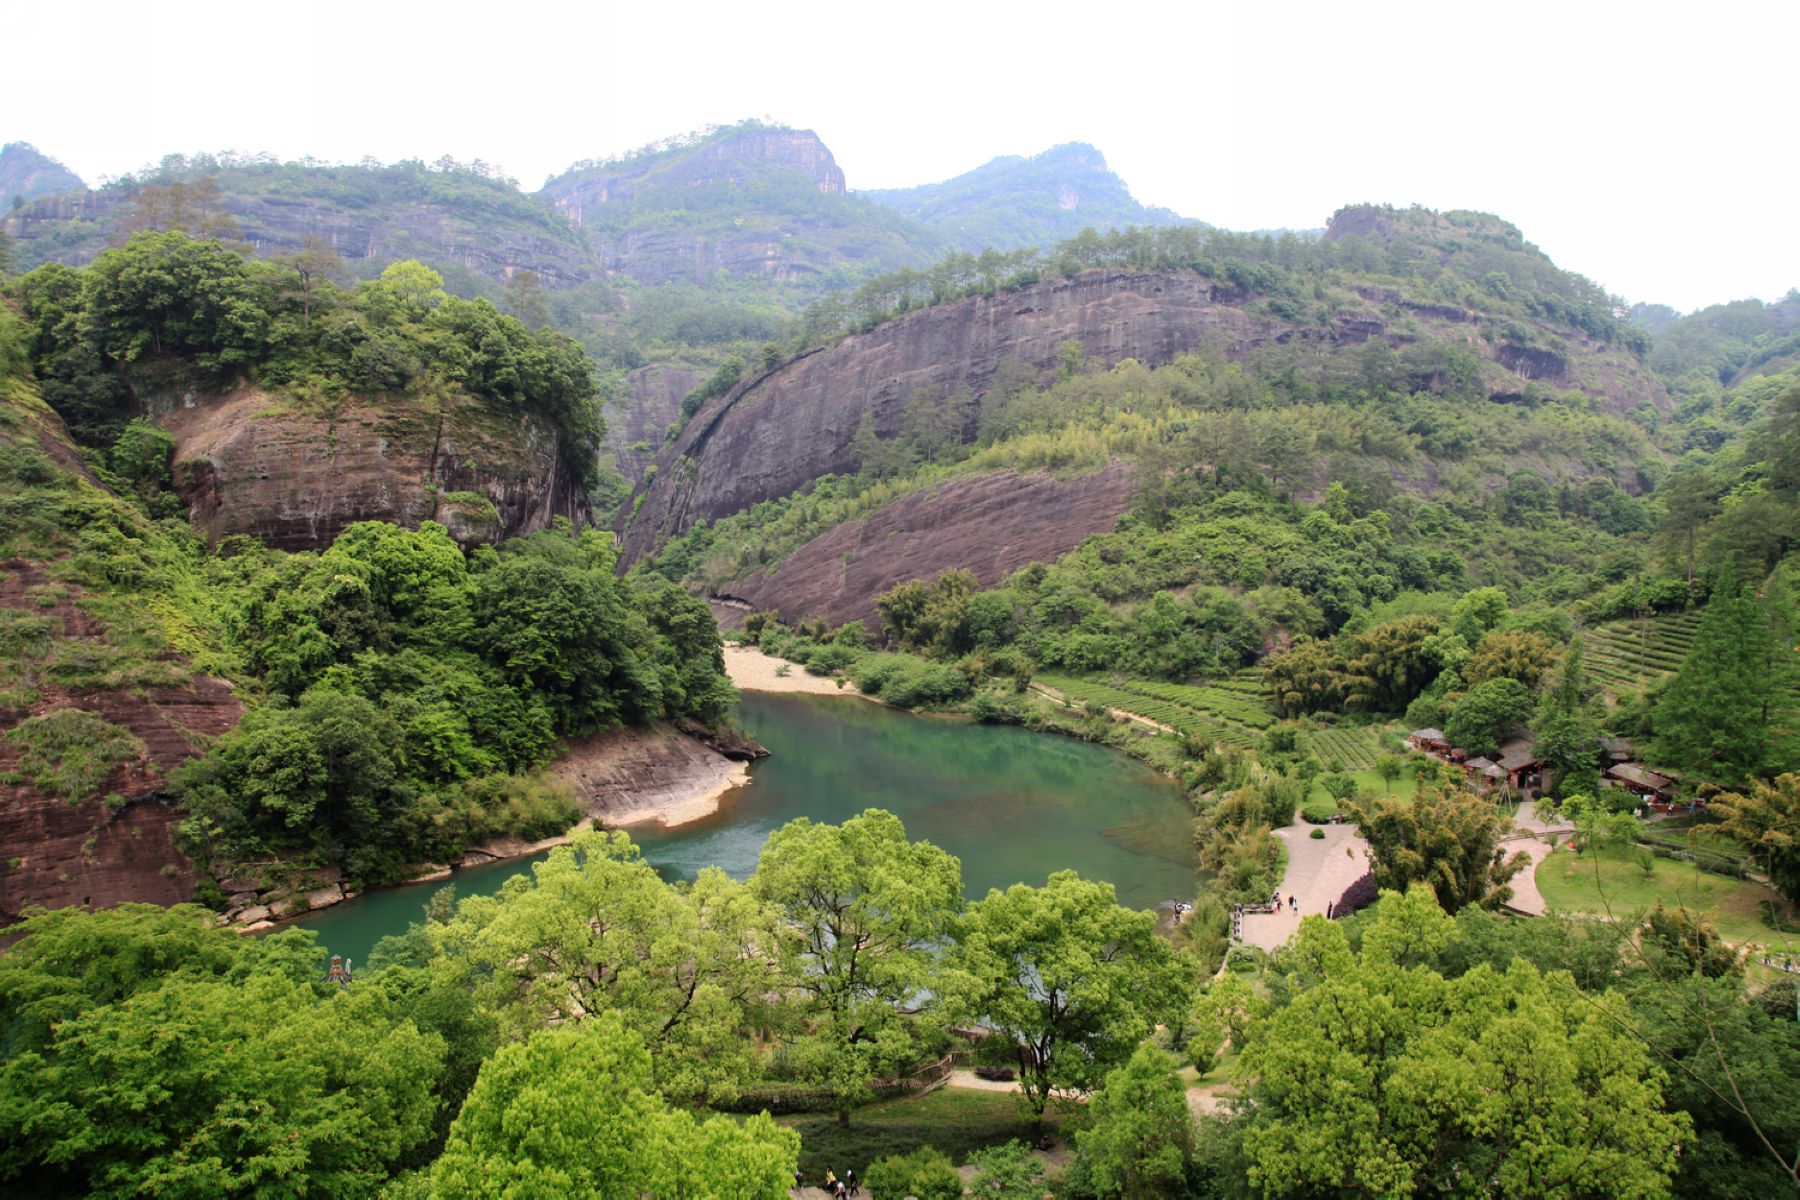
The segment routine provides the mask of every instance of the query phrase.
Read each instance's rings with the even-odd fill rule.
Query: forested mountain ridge
[[[1005,155],[944,182],[905,188],[867,190],[859,193],[933,227],[959,249],[975,253],[989,248],[1002,251],[1045,245],[1077,234],[1083,228],[1101,229],[1197,223],[1170,210],[1138,203],[1095,146],[1071,141],[1030,157]]]
[[[21,269],[46,262],[85,263],[135,230],[172,230],[237,239],[261,255],[292,253],[321,242],[369,277],[394,261],[416,258],[452,275],[464,293],[479,290],[479,281],[503,281],[518,271],[531,271],[549,286],[569,288],[602,274],[578,230],[487,165],[449,160],[339,165],[310,161],[280,162],[269,156],[169,155],[158,164],[99,188],[49,196],[10,212],[3,229],[15,240]]]
[[[69,191],[83,190],[86,186],[79,176],[26,142],[12,142],[0,147],[0,212],[7,212],[41,197]]]
[[[1270,403],[1386,389],[1532,407],[1547,400],[1654,420],[1669,407],[1668,393],[1641,360],[1648,338],[1613,317],[1600,288],[1560,271],[1506,223],[1480,214],[1436,214],[1362,206],[1339,211],[1322,241],[1240,237],[1180,227],[1071,238],[1049,256],[952,257],[930,272],[902,272],[870,281],[825,314],[817,304],[805,323],[816,343],[787,362],[769,359],[710,396],[661,456],[625,527],[628,561],[695,525],[786,494],[825,474],[854,473],[869,449],[853,445],[861,431],[878,443],[902,437],[910,406],[932,397],[949,445],[974,443],[1004,362],[1000,392],[1042,385],[1067,358],[1106,367],[1129,359],[1154,368],[1195,350],[1220,355],[1272,387]],[[1414,482],[1428,488],[1435,469],[1424,465]]]

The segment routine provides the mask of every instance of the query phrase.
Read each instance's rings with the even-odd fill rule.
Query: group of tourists
[[[846,1168],[843,1176],[839,1177],[829,1168],[824,1174],[824,1190],[836,1200],[860,1195],[861,1189],[856,1173],[853,1168]],[[802,1174],[797,1168],[794,1174],[796,1190],[805,1186]]]
[[[1279,912],[1282,906],[1282,899],[1281,894],[1277,888],[1272,894],[1270,902],[1274,911]],[[1298,907],[1297,896],[1290,894],[1288,900],[1290,911],[1297,914]]]

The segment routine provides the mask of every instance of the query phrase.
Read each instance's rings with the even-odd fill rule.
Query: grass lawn
[[[1359,788],[1368,787],[1378,796],[1386,794],[1409,799],[1416,791],[1417,779],[1411,770],[1407,769],[1389,785],[1372,769],[1346,772]],[[1335,803],[1316,777],[1309,792],[1309,800],[1324,803]],[[1403,759],[1409,768],[1411,764]]]
[[[1795,910],[1765,885],[1701,871],[1689,862],[1652,857],[1650,874],[1645,873],[1631,849],[1615,848],[1599,852],[1597,869],[1594,854],[1579,854],[1560,846],[1537,867],[1536,884],[1550,908],[1563,912],[1606,914],[1621,918],[1632,918],[1651,908],[1659,899],[1667,908],[1679,905],[1714,914],[1721,932],[1733,942],[1765,946],[1777,953],[1800,953],[1800,934],[1782,932],[1763,921],[1763,904],[1772,902],[1790,925],[1796,920]]]
[[[848,1166],[863,1174],[870,1163],[889,1155],[909,1153],[922,1145],[932,1145],[961,1166],[972,1152],[1012,1140],[1029,1140],[1030,1131],[1013,1092],[944,1087],[922,1096],[881,1101],[853,1111],[849,1128],[839,1129],[833,1114],[779,1117],[780,1123],[796,1130],[803,1140],[798,1167],[808,1180],[821,1179],[827,1167],[840,1172]],[[1045,1121],[1053,1127],[1058,1121],[1054,1103]]]

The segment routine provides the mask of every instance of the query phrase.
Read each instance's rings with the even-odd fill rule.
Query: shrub
[[[871,1200],[904,1200],[907,1196],[921,1200],[961,1200],[965,1191],[962,1178],[948,1157],[932,1147],[922,1147],[909,1155],[886,1157],[871,1165],[867,1170],[865,1181]]]
[[[1329,799],[1309,798],[1300,811],[1304,821],[1315,826],[1330,823],[1338,811],[1335,802]],[[1314,833],[1322,833],[1316,829]]]
[[[1323,840],[1326,835],[1322,828],[1315,827],[1311,831],[1309,836],[1313,839]]]
[[[38,788],[74,803],[96,792],[115,767],[144,753],[143,744],[127,730],[112,724],[99,714],[67,707],[25,720],[3,737],[20,756],[20,766]]]

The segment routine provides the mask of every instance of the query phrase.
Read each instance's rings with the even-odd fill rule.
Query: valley
[[[1772,1196],[1791,1186],[1800,1127],[1800,856],[1800,292],[1678,313],[1567,270],[1500,214],[1357,202],[1318,214],[1316,227],[1241,233],[1139,201],[1095,146],[1071,141],[912,187],[865,188],[815,130],[751,119],[572,164],[531,191],[491,164],[182,154],[95,186],[22,141],[0,159],[0,1046],[0,1183],[24,1194],[784,1197],[853,1164],[876,1199],[1343,1195]]]

